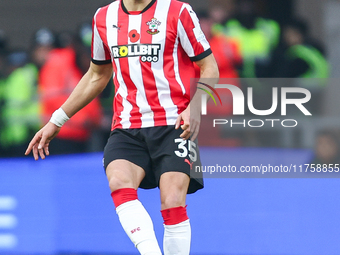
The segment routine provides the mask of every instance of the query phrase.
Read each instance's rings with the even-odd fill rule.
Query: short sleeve
[[[212,53],[210,46],[200,26],[199,21],[196,14],[192,9],[190,5],[184,4],[180,13],[178,24],[178,34],[181,45],[185,51],[192,61],[198,61],[208,56]]]
[[[92,26],[92,39],[91,54],[92,62],[95,64],[99,65],[111,63],[111,57],[110,52],[107,47],[104,43],[100,35],[100,33],[98,27],[102,26],[106,26],[106,24],[100,24],[101,9],[99,9],[96,13],[93,19]],[[104,32],[107,29],[103,29]]]

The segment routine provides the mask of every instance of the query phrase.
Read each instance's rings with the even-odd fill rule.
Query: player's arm
[[[43,159],[45,159],[45,155],[49,155],[49,149],[48,149],[50,141],[58,134],[64,121],[70,118],[89,103],[104,90],[112,75],[112,64],[98,65],[91,63],[90,67],[86,74],[82,78],[67,100],[61,107],[61,109],[57,110],[52,118],[54,118],[53,124],[50,120],[42,129],[40,129],[36,134],[31,141],[25,153],[27,156],[32,150],[35,160],[38,160],[39,156]]]
[[[183,111],[179,116],[176,123],[176,130],[180,127],[185,131],[181,134],[181,138],[187,139],[191,138],[193,141],[197,137],[199,130],[201,115],[200,110],[201,112],[201,100],[202,96],[205,92],[201,90],[197,90],[189,105],[186,110]],[[210,55],[200,60],[195,62],[200,69],[200,82],[206,83],[213,87],[218,83],[219,71],[216,61],[212,53]],[[183,121],[183,126],[180,125],[181,121]]]

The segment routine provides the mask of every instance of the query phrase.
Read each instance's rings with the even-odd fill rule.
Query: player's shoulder
[[[99,14],[100,13],[107,12],[108,8],[113,7],[119,7],[120,1],[121,0],[115,0],[111,2],[111,3],[104,6],[98,8],[95,14],[95,16]]]
[[[188,13],[190,14],[194,13],[194,12],[190,4],[182,1],[174,0],[169,0],[171,3],[170,11],[171,10],[173,14],[177,14],[178,16],[178,17],[182,15],[184,10]]]
[[[175,0],[170,0],[172,5],[179,8],[191,8],[190,4],[186,3],[186,2]]]

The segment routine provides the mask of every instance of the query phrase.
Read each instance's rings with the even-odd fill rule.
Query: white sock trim
[[[164,255],[189,255],[190,251],[191,237],[191,228],[190,221],[189,219],[185,221],[175,225],[164,225],[164,239],[163,243],[164,249]]]
[[[165,225],[164,223],[164,227],[168,229],[177,229],[183,226],[187,226],[188,224],[190,227],[190,219],[187,220],[182,222],[174,225]]]
[[[119,214],[119,212],[123,211],[123,210],[127,209],[136,204],[136,200],[138,204],[139,203],[143,206],[139,200],[137,199],[135,200],[131,200],[133,201],[126,202],[120,205],[116,208],[116,213]]]

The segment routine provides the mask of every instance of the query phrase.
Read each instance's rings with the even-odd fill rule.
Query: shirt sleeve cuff
[[[198,55],[190,58],[191,60],[191,61],[195,62],[203,59],[208,56],[212,54],[212,51],[209,47],[209,49]]]
[[[92,59],[92,63],[96,64],[97,65],[103,65],[111,63],[111,60],[100,60],[102,61]]]

